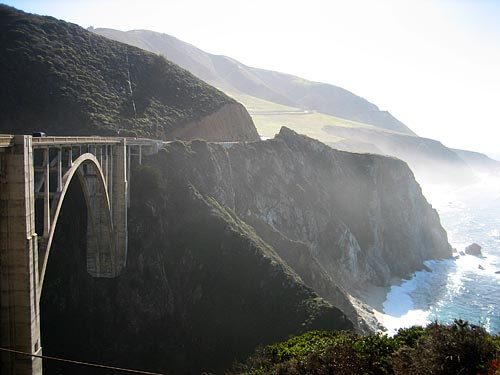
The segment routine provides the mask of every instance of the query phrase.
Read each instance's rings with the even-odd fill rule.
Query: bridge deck
[[[11,147],[13,144],[14,135],[6,135],[0,134],[0,148],[9,147]]]
[[[35,148],[51,146],[53,147],[56,146],[85,145],[92,144],[119,144],[123,138],[107,137],[76,137],[72,136],[70,137],[58,136],[51,136],[47,137],[32,137],[32,146]]]
[[[118,137],[85,136],[48,136],[46,137],[32,137],[32,146],[35,148],[52,147],[91,144],[98,144],[102,145],[107,144],[118,144],[126,139],[128,146],[150,146],[154,143],[161,143],[163,142],[146,138]],[[15,135],[0,134],[0,148],[10,147],[13,146]]]

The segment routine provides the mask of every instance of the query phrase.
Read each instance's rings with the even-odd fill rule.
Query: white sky
[[[389,111],[420,135],[440,140],[448,146],[485,152],[500,158],[500,0],[343,0],[301,0],[166,0],[162,1],[148,0],[135,1],[115,0],[20,0],[4,2],[26,11],[54,16],[83,26],[108,27],[122,30],[147,29],[167,33],[209,52],[232,57],[247,65],[293,74],[309,79],[338,85],[377,104],[381,109]]]

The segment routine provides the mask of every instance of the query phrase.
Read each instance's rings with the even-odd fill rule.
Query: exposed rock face
[[[68,230],[61,226],[48,268],[42,299],[42,330],[45,353],[156,371],[195,373],[205,370],[222,372],[236,359],[242,359],[258,345],[280,340],[292,334],[315,328],[369,330],[359,312],[358,293],[366,285],[386,285],[393,276],[406,276],[423,266],[423,260],[451,256],[451,249],[436,212],[427,203],[406,164],[400,160],[374,155],[352,154],[336,150],[284,128],[274,140],[223,145],[199,141],[170,143],[158,155],[152,156],[132,175],[132,199],[129,220],[129,257],[126,271],[117,280],[92,279],[83,269],[84,244],[77,244],[72,234],[83,226]],[[75,226],[74,220],[66,218],[66,225]]]
[[[203,191],[234,210],[243,219],[250,217],[264,222],[290,239],[308,244],[323,266],[343,285],[355,287],[366,282],[384,285],[394,276],[406,276],[422,266],[423,261],[431,258],[451,256],[451,250],[437,214],[426,201],[406,164],[400,160],[374,155],[352,154],[334,150],[320,143],[283,128],[276,139],[264,142],[235,145],[226,150],[220,146],[195,143],[182,149],[174,145],[167,147],[169,163],[174,168],[184,165],[182,176]]]
[[[86,272],[84,235],[85,205],[77,182],[72,185],[71,198],[64,202],[62,225],[57,231],[43,289],[41,309],[44,354],[164,373],[185,374],[199,374],[203,371],[222,373],[237,360],[243,360],[258,346],[286,339],[290,335],[313,329],[352,329],[353,325],[340,310],[318,297],[276,253],[272,248],[256,235],[254,230],[212,198],[198,192],[194,187],[172,181],[169,168],[153,168],[145,166],[134,172],[132,179],[132,204],[129,217],[129,251],[126,270],[116,279],[94,279]],[[87,368],[61,366],[57,363],[46,363],[45,373],[53,374],[88,374]],[[164,154],[159,165],[170,163]],[[181,170],[190,165],[180,165]]]
[[[257,231],[300,276],[323,297],[343,309],[353,321],[359,321],[359,316],[348,313],[354,309],[345,290],[359,298],[358,292],[366,285],[387,285],[392,277],[404,277],[423,267],[423,261],[435,258],[451,257],[451,248],[436,212],[427,202],[407,165],[400,160],[374,155],[352,154],[332,149],[318,142],[283,128],[276,139],[263,142],[233,145],[226,148],[220,145],[195,142],[188,145],[177,143],[168,145],[160,165],[168,169],[169,183],[192,184],[205,194],[212,196],[223,205],[234,210],[241,219],[251,224]]]
[[[185,140],[202,139],[209,141],[254,141],[261,140],[250,116],[244,107],[238,103],[225,105],[214,113],[197,120],[188,123],[170,132],[167,136],[171,139],[181,139]]]
[[[482,256],[482,252],[481,251],[482,247],[476,243],[473,243],[465,248],[465,253],[471,255],[478,256]]]

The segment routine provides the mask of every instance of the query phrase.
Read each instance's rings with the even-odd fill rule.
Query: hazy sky
[[[420,135],[440,140],[447,146],[475,150],[500,155],[500,0],[391,0],[309,0],[305,1],[285,0],[198,0],[131,1],[119,0],[19,0],[4,2],[26,11],[50,15],[85,26],[106,27],[126,30],[142,28],[167,33],[209,52],[233,57],[247,65],[289,73],[313,80],[330,83],[343,87],[389,111]]]

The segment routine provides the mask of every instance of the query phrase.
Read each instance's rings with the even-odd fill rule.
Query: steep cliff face
[[[99,36],[73,24],[47,17],[28,14],[0,4],[0,69],[3,73],[0,77],[0,132],[17,134],[43,131],[53,135],[134,135],[166,139],[180,138],[186,133],[190,138],[201,138],[214,132],[219,140],[234,140],[236,136],[243,136],[238,140],[258,140],[257,132],[250,117],[234,100],[175,64],[158,55]]]
[[[85,220],[85,215],[73,215],[83,207],[72,207],[69,199],[54,242],[42,296],[42,331],[45,354],[74,358],[154,371],[194,374],[204,370],[221,372],[229,368],[235,359],[242,359],[258,345],[280,340],[292,334],[315,328],[370,330],[359,303],[360,290],[370,285],[387,285],[392,276],[405,276],[422,267],[423,260],[451,256],[451,250],[437,214],[426,201],[406,164],[399,160],[381,156],[341,152],[284,128],[275,139],[253,143],[219,144],[200,141],[170,143],[157,155],[150,156],[132,175],[129,223],[129,255],[126,270],[116,279],[93,279],[85,271],[84,236],[76,219]],[[56,369],[52,372],[77,373],[78,369]],[[73,194],[82,196],[73,185]]]
[[[340,310],[318,297],[254,230],[213,198],[205,195],[192,186],[173,182],[168,168],[144,166],[132,174],[132,204],[129,217],[129,250],[127,266],[122,275],[114,279],[94,279],[86,272],[84,235],[85,205],[77,182],[72,183],[70,197],[65,204],[47,270],[41,305],[43,354],[172,374],[199,374],[203,371],[222,373],[236,361],[245,359],[257,346],[285,339],[290,335],[313,329],[352,329],[353,325]],[[88,369],[47,363],[46,372],[62,374],[88,374]],[[162,156],[160,166],[171,162]]]
[[[222,204],[232,209],[244,220],[248,220],[257,228],[259,223],[292,241],[299,241],[309,248],[327,275],[341,287],[355,294],[365,284],[387,285],[392,277],[404,277],[421,268],[423,260],[451,256],[451,249],[436,212],[426,201],[408,166],[400,160],[376,155],[354,154],[334,150],[318,142],[284,128],[274,140],[245,144],[238,144],[225,148],[219,145],[196,142],[189,145],[168,145],[165,163],[171,178],[188,181],[205,193],[215,198]]]

